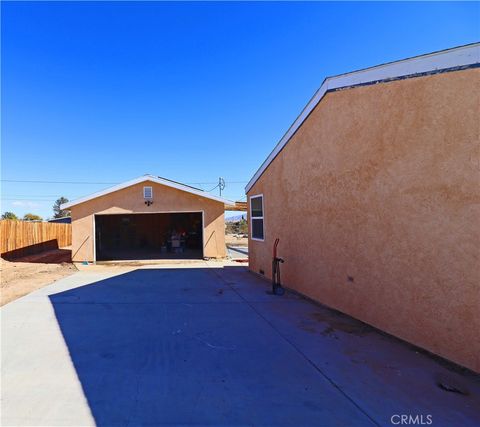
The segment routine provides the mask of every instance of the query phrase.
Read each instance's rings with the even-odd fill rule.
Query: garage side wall
[[[72,258],[74,262],[94,261],[94,214],[118,214],[168,212],[181,212],[204,211],[204,257],[221,258],[226,257],[225,238],[224,205],[219,202],[201,197],[182,191],[151,182],[144,182],[86,202],[72,207],[71,213],[72,217]],[[149,208],[144,204],[143,191],[143,186],[153,186],[154,202]]]
[[[318,301],[471,369],[480,372],[480,258],[479,130],[478,109],[480,102],[480,69],[471,69],[348,89],[327,94],[290,141],[251,189],[248,196],[264,193],[265,242],[249,240],[250,269],[258,273],[261,269],[270,278],[272,248],[275,238],[280,238],[278,253],[286,260],[282,267],[282,279],[286,285]]]

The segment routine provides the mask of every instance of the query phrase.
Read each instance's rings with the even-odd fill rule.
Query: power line
[[[54,198],[56,199],[60,197],[59,194],[52,195],[36,194],[5,194],[7,195],[2,195],[1,199],[6,200],[22,200],[22,197],[23,198],[28,198],[23,200],[26,200],[34,198]],[[218,183],[216,186],[209,190],[205,190],[206,192],[210,192],[217,188],[219,185]],[[74,199],[74,198],[83,197],[81,196],[69,196],[69,198]],[[240,197],[236,199],[242,199],[246,198],[246,195],[243,195]]]
[[[216,186],[215,184],[215,187],[211,188],[213,189],[207,190],[207,192],[211,192],[212,191],[218,187],[219,187],[219,186],[218,182]]]
[[[16,180],[2,179],[1,182],[16,183],[52,184],[76,184],[99,185],[112,185],[119,184],[119,182],[101,182],[79,181],[54,181],[32,180]],[[214,181],[212,182],[195,182],[183,183],[189,185],[209,185],[217,183]],[[230,184],[244,184],[250,181],[225,181],[225,183]]]
[[[73,181],[52,181],[30,180],[1,180],[1,182],[20,183],[29,183],[56,184],[84,184],[105,185],[109,185],[118,184],[118,182],[93,182],[81,181],[83,182],[77,181],[79,182]]]
[[[31,197],[33,198],[8,198],[2,197],[0,198],[1,200],[18,201],[52,201],[56,200],[55,198],[47,199],[42,199]]]
[[[13,194],[1,195],[0,200],[7,201],[27,201],[50,202],[56,200],[60,195],[42,195],[34,194],[30,195],[26,194],[21,194],[17,195]],[[49,184],[76,184],[99,185],[110,185],[119,184],[116,182],[103,182],[81,181],[54,181],[32,180],[19,180],[1,179],[0,182],[15,183]],[[221,177],[218,182],[200,182],[184,183],[188,185],[207,185],[216,184],[215,186],[206,192],[210,193],[217,188],[220,188],[220,195],[226,184],[244,184],[249,181],[224,181]],[[75,199],[74,197],[70,197],[71,199]]]
[[[2,196],[7,197],[58,197],[58,194],[5,194]]]

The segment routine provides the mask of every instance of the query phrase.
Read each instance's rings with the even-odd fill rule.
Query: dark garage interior
[[[95,248],[97,261],[118,260],[174,259],[198,259],[203,257],[203,229],[202,212],[188,212],[186,213],[120,214],[102,215],[95,215]]]

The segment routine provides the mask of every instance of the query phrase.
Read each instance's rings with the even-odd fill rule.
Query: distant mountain
[[[242,220],[240,219],[245,219],[247,218],[247,214],[245,212],[244,214],[233,216],[225,219],[225,222],[236,222]]]

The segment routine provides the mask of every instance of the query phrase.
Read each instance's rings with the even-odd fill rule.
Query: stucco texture
[[[116,214],[168,212],[184,212],[203,211],[204,215],[204,257],[215,258],[222,258],[226,256],[225,237],[224,207],[223,203],[202,197],[183,191],[168,187],[154,182],[146,181],[71,207],[72,225],[72,258],[74,262],[94,261],[94,214]],[[143,186],[153,186],[154,202],[150,207],[145,205],[143,195]]]
[[[262,270],[270,278],[272,245],[276,237],[281,238],[277,253],[286,260],[282,267],[282,280],[288,286],[318,301],[473,370],[480,371],[480,169],[479,134],[480,72],[477,68],[347,89],[328,93],[252,188],[247,195],[264,194],[265,242],[250,240],[250,269],[255,272]]]

